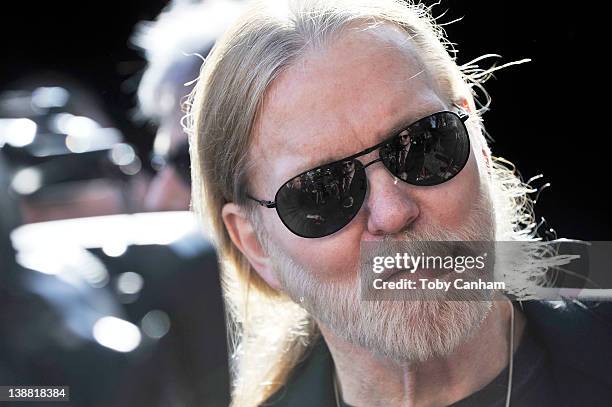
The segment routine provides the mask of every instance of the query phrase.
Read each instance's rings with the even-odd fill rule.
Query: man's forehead
[[[408,41],[407,35],[392,28],[382,26],[372,30],[347,32],[324,50],[310,51],[298,62],[283,72],[274,82],[268,92],[255,131],[255,139],[251,153],[257,181],[285,181],[289,177],[317,165],[347,156],[375,144],[382,139],[399,124],[407,124],[425,115],[443,109],[442,105],[421,62]],[[258,190],[263,191],[268,189],[261,185]]]

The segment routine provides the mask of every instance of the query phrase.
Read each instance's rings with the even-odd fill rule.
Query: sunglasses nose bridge
[[[375,235],[395,235],[417,219],[420,213],[420,209],[412,193],[405,189],[397,187],[397,180],[384,164],[382,168],[374,168],[372,172],[368,176],[370,182],[368,182],[368,193],[364,200],[363,205],[367,228],[370,234]],[[378,159],[368,164],[380,161],[382,159]]]

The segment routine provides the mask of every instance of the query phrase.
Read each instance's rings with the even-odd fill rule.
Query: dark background
[[[577,5],[564,7],[558,2],[507,2],[446,0],[433,9],[436,16],[449,9],[440,21],[447,22],[459,17],[463,19],[446,27],[446,31],[459,50],[458,63],[464,63],[487,52],[503,55],[502,63],[529,57],[533,62],[503,70],[486,84],[493,99],[490,112],[485,115],[486,128],[496,141],[493,145],[494,154],[505,157],[516,164],[525,179],[543,173],[545,178],[535,185],[551,182],[552,187],[544,190],[535,209],[539,219],[542,215],[561,237],[612,241],[609,229],[611,217],[607,194],[610,184],[607,167],[610,158],[606,146],[609,131],[605,124],[610,120],[598,108],[598,92],[602,92],[606,77],[600,75],[606,52],[594,52],[599,36],[597,18],[603,11],[581,8]],[[134,90],[144,62],[138,53],[128,45],[127,40],[136,21],[154,18],[167,2],[158,0],[98,1],[23,2],[9,10],[4,8],[0,39],[0,90],[23,75],[48,70],[67,72],[90,84],[105,100],[107,111],[129,140],[137,145],[142,154],[151,147],[153,127],[135,122],[130,117],[135,105]]]

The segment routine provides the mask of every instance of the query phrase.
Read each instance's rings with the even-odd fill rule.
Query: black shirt
[[[511,407],[612,407],[612,302],[589,303],[567,300],[560,302],[538,301],[527,301],[521,303],[527,322],[522,339],[514,355]],[[318,339],[304,360],[294,371],[287,383],[261,406],[269,407],[336,407],[333,382],[333,361],[323,337]],[[508,372],[507,368],[483,388],[449,407],[504,407],[507,392]],[[340,401],[342,407],[350,406]]]
[[[513,366],[513,378],[511,400],[510,407],[562,406],[550,368],[550,358],[539,342],[525,328],[522,340],[515,352]],[[504,407],[506,401],[508,381],[508,366],[498,374],[495,379],[478,391],[448,407]],[[345,407],[353,407],[341,401],[340,406]]]

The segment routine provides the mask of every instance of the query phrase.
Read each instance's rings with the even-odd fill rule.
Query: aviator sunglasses
[[[347,225],[357,215],[365,200],[367,188],[367,178],[365,170],[368,166],[380,161],[395,178],[416,186],[435,186],[450,180],[462,170],[468,161],[470,150],[469,137],[465,122],[469,116],[463,112],[442,111],[422,118],[406,127],[387,140],[348,157],[313,168],[291,178],[278,189],[274,201],[259,200],[249,195],[248,198],[267,208],[275,208],[281,220],[290,231],[303,238],[320,238],[335,233]],[[379,149],[379,158],[364,165],[357,158]]]

